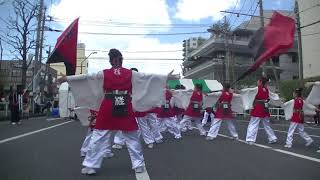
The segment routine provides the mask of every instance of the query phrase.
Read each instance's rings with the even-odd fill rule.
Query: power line
[[[127,28],[137,28],[135,29],[142,28],[173,28],[207,28],[208,26],[177,26],[169,26],[171,25],[165,26],[153,26],[137,25],[132,25],[116,24],[106,24],[86,22],[80,22],[80,25],[91,26],[95,26],[110,27]],[[54,22],[70,22],[68,21],[60,21],[54,20]]]
[[[247,28],[250,23],[250,19],[251,20],[250,18],[244,28],[244,29],[248,29]],[[254,14],[255,14],[259,5],[258,2],[256,6],[256,7],[253,13]]]
[[[299,12],[298,11],[299,14],[303,12],[310,11],[308,10],[312,9],[316,7],[320,7],[320,4],[316,4],[314,5]]]
[[[236,7],[238,4],[240,0],[237,0],[235,5],[232,11],[233,12],[235,12]],[[229,17],[228,22],[230,22],[232,15],[232,13]]]
[[[163,51],[155,50],[151,50],[149,51],[123,51],[121,52],[128,53],[166,53],[177,52],[181,52],[184,50],[161,50]],[[85,51],[91,51],[106,52],[110,52],[106,50],[99,50],[89,49],[87,50],[87,49]]]
[[[101,24],[106,24],[121,25],[125,25],[130,26],[134,25],[139,26],[165,26],[169,27],[176,26],[185,26],[202,27],[207,27],[213,25],[211,24],[190,24],[184,23],[167,24],[151,23],[147,23],[125,22],[109,21],[102,21],[92,20],[80,19],[81,22],[85,22]],[[68,22],[72,21],[72,19],[63,18],[59,18],[51,17],[52,20],[59,21],[64,20]]]
[[[157,61],[179,61],[184,59],[180,58],[182,59],[178,58],[124,58],[124,60],[133,60],[140,61],[138,60],[142,61],[144,60]],[[92,57],[88,59],[92,60],[105,60],[109,58],[106,57]],[[83,58],[76,58],[80,60],[82,59],[86,59],[85,57]]]
[[[92,32],[78,32],[81,34],[99,35],[104,35],[121,36],[143,36],[147,35],[154,36],[165,36],[178,35],[182,35],[199,34],[206,34],[210,32],[204,31],[201,32],[190,32],[172,33],[110,33]],[[58,30],[50,28],[48,28],[44,31],[60,32],[64,32],[62,30]]]
[[[311,26],[315,24],[320,23],[320,20],[314,22],[300,27],[300,29]]]
[[[242,5],[242,6],[239,11],[241,11],[244,7],[245,4],[247,0],[244,0],[243,4]],[[233,25],[233,23],[234,25],[237,20],[237,19],[236,17],[231,25],[230,23],[230,27],[234,26]],[[232,14],[231,15],[232,17]],[[237,14],[237,16],[238,16],[238,15]]]

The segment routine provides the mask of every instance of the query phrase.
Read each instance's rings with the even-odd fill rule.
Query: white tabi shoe
[[[272,144],[278,143],[277,142],[277,140],[275,139],[276,140],[272,140],[267,143]]]
[[[155,144],[151,143],[146,146],[150,149],[152,149],[154,145]]]
[[[181,128],[181,132],[186,132],[187,130],[187,128],[185,127],[183,128]]]
[[[110,158],[114,157],[114,153],[110,152],[112,153],[107,153],[103,156],[106,158]]]
[[[306,147],[310,146],[313,142],[313,140],[310,141],[305,144]]]
[[[210,141],[214,140],[214,137],[207,136],[206,139],[206,140]]]
[[[200,133],[200,136],[206,136],[206,132],[204,133]]]
[[[236,137],[232,137],[233,140],[239,140],[239,137],[237,135]]]
[[[181,135],[180,136],[176,136],[173,138],[177,140],[182,139],[182,136]]]
[[[157,144],[163,143],[163,140],[161,139],[157,140],[156,141]]]
[[[140,166],[140,167],[135,168],[135,173],[143,173],[145,171],[145,167],[144,166]]]
[[[293,146],[290,144],[285,144],[285,146],[283,147],[287,148],[291,148]]]
[[[320,153],[320,150],[318,150],[315,152]]]
[[[246,143],[249,145],[254,145],[254,142],[252,141],[247,141]]]
[[[122,149],[124,147],[122,145],[118,144],[114,144],[112,147],[112,148],[117,149]]]
[[[85,167],[83,169],[82,167],[81,173],[85,175],[92,175],[96,174],[96,172],[93,168]]]

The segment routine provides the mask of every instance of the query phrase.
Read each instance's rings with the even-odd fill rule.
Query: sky
[[[78,42],[85,43],[86,47],[86,57],[94,50],[98,53],[90,56],[89,61],[89,73],[95,72],[110,67],[107,54],[108,50],[112,48],[116,48],[122,51],[124,59],[124,67],[130,68],[135,67],[142,72],[162,74],[166,74],[174,69],[176,73],[181,73],[182,53],[182,40],[192,37],[203,37],[208,38],[210,34],[206,33],[183,35],[164,35],[158,36],[149,34],[206,32],[209,26],[219,20],[222,20],[225,15],[233,28],[250,17],[240,16],[219,13],[223,10],[253,14],[258,14],[258,9],[255,11],[257,4],[257,0],[133,0],[45,0],[46,7],[48,8],[47,14],[53,17],[55,21],[51,22],[46,22],[46,26],[56,29],[63,30],[76,18],[80,16],[79,27],[79,32],[92,32],[122,34],[146,34],[144,35],[94,35],[79,33]],[[294,5],[293,0],[264,0],[263,5],[265,9],[282,10],[292,10]],[[54,32],[45,32],[46,39],[45,43],[46,47],[55,45],[56,40],[60,33]],[[6,0],[4,4],[0,1],[0,14],[2,18],[6,17],[9,13],[10,0]],[[10,58],[10,53],[7,52],[7,58]]]

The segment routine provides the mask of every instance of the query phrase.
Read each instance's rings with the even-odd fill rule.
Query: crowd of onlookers
[[[53,99],[48,97],[47,92],[42,95],[39,93],[36,94],[35,97],[30,96],[30,92],[26,90],[18,90],[15,88],[10,88],[10,90],[6,95],[5,93],[1,91],[0,94],[0,101],[3,105],[4,106],[8,106],[8,117],[10,117],[11,123],[12,125],[21,124],[21,119],[28,119],[31,112],[35,115],[50,115],[52,106],[58,107],[58,103],[53,101]],[[34,108],[33,110],[32,101],[33,100]],[[4,108],[3,111],[5,110]]]

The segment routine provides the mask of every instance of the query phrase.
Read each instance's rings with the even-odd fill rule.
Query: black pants
[[[11,122],[19,122],[20,120],[19,111],[18,107],[12,107],[11,110]]]
[[[319,126],[320,122],[320,114],[318,112],[317,115],[314,116],[314,120],[315,124],[318,124]]]

